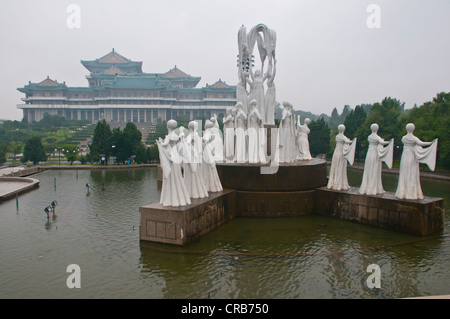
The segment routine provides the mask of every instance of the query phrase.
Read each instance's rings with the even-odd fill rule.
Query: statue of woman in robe
[[[214,151],[215,147],[213,143],[215,136],[214,134],[204,134],[203,139],[205,146],[203,150],[203,168],[204,180],[206,188],[208,192],[217,192],[223,190],[220,179],[217,172],[216,164],[214,155]]]
[[[223,121],[224,127],[224,149],[225,157],[226,161],[233,161],[234,159],[235,154],[234,147],[235,132],[234,125],[234,118],[232,112],[233,109],[230,106],[226,111],[226,115]]]
[[[211,129],[211,133],[215,136],[213,140],[212,141],[214,148],[214,157],[216,162],[219,161],[223,161],[224,157],[224,147],[223,142],[222,133],[219,126],[218,119],[216,114],[214,114],[209,120],[213,123],[213,127]]]
[[[247,114],[244,112],[242,103],[238,102],[236,105],[237,112],[235,118],[235,137],[236,135],[235,144],[235,154],[236,162],[241,163],[246,162],[247,152],[246,138],[247,132],[246,127],[247,129]]]
[[[265,163],[266,161],[264,151],[264,132],[262,118],[258,110],[256,100],[252,100],[249,104],[248,126],[247,130],[248,136],[248,163]]]
[[[197,131],[198,125],[197,121],[191,121],[188,125],[189,133],[186,138],[185,141],[186,148],[188,152],[188,157],[189,161],[184,167],[184,179],[185,183],[188,193],[191,198],[203,198],[208,197],[208,192],[204,183],[203,177],[203,173],[201,165],[202,163],[202,151],[203,153],[202,141]]]
[[[286,163],[295,161],[297,155],[295,148],[295,120],[294,115],[292,111],[293,107],[289,102],[283,102],[283,107],[284,107],[281,118],[278,133],[277,139],[276,160],[281,163]]]
[[[331,170],[330,168],[329,180],[327,186],[328,189],[341,190],[348,190],[350,187],[348,183],[347,172],[347,160],[352,166],[354,159],[356,144],[356,137],[352,140],[349,139],[344,135],[345,127],[342,123],[338,127],[339,132],[336,137],[336,146],[332,157]]]
[[[377,134],[379,127],[376,123],[371,125],[371,134],[368,138],[369,146],[364,165],[364,171],[361,185],[359,191],[360,194],[375,195],[384,193],[382,182],[382,162],[384,161],[390,169],[392,166],[394,140],[386,141]]]
[[[275,115],[276,93],[276,89],[274,81],[275,76],[276,72],[276,60],[274,59],[273,69],[271,73],[268,74],[267,85],[267,90],[265,94],[265,123],[263,124],[274,125],[275,123],[275,118],[274,120]]]
[[[262,74],[261,70],[257,70],[254,72],[250,71],[251,79],[246,79],[250,86],[250,89],[248,101],[256,100],[257,104],[258,110],[262,118],[262,123],[265,124],[265,100],[264,85],[264,81],[268,78],[268,74]],[[248,112],[250,112],[250,106],[248,106]]]
[[[415,128],[414,124],[410,123],[406,125],[407,134],[401,138],[404,146],[401,159],[398,184],[395,196],[400,199],[422,199],[424,198],[420,182],[420,178],[419,163],[425,163],[433,172],[435,168],[437,149],[437,145],[438,139],[434,139],[432,142],[424,142],[412,134]],[[430,146],[426,148],[422,148],[425,146]]]
[[[174,120],[168,120],[167,125],[168,133],[163,141],[161,138],[156,141],[158,147],[161,165],[163,172],[162,191],[161,189],[160,203],[164,206],[183,206],[191,203],[190,197],[185,185],[181,169],[182,159],[178,152],[177,145],[179,137],[175,132],[178,123]]]
[[[310,151],[308,136],[310,132],[308,125],[311,122],[309,118],[306,118],[303,125],[300,124],[300,116],[298,116],[297,131],[296,139],[297,151],[297,160],[311,160],[312,158]]]

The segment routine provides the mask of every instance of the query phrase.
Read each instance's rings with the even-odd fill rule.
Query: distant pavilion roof
[[[111,72],[115,70],[119,70],[123,73],[142,73],[142,61],[133,61],[123,56],[116,52],[113,47],[111,52],[97,59],[93,60],[81,60],[82,65],[88,69],[92,73],[105,73],[106,71]]]

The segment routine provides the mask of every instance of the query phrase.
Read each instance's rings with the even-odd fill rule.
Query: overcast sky
[[[298,110],[330,114],[335,106],[340,113],[346,103],[353,108],[358,104],[379,102],[386,96],[394,97],[406,103],[406,109],[430,101],[439,92],[450,90],[450,0],[338,0],[275,0],[270,1],[228,0],[188,0],[130,1],[96,0],[86,1],[0,0],[0,64],[3,75],[0,80],[0,119],[22,119],[22,111],[16,108],[24,95],[16,90],[29,82],[40,82],[48,76],[70,86],[87,86],[87,70],[81,65],[80,60],[92,60],[107,54],[112,48],[129,59],[143,62],[143,72],[163,73],[176,66],[187,73],[201,78],[198,88],[216,82],[219,78],[231,85],[237,84],[236,56],[238,52],[237,33],[242,24],[248,31],[257,24],[263,23],[277,32],[277,72],[275,80],[278,101],[290,101]],[[67,6],[74,3],[80,7],[80,28],[69,28]],[[380,10],[379,20],[374,20],[376,11],[367,11],[369,4],[376,4]],[[368,28],[368,18],[370,23],[380,21],[380,28]]]

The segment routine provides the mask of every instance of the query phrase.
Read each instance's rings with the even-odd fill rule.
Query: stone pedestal
[[[341,191],[329,190],[325,186],[316,190],[315,211],[318,214],[380,227],[396,231],[422,236],[427,236],[443,230],[444,218],[444,200],[441,198],[434,198],[426,197],[422,200],[401,200],[395,197],[394,193],[386,193],[382,195],[373,196],[367,195],[361,195],[358,188],[352,188],[347,191]]]
[[[178,207],[163,206],[158,202],[140,207],[140,240],[164,243],[178,245],[184,245],[192,241],[214,229],[233,218],[236,210],[234,206],[236,201],[234,198],[235,192],[231,190],[223,190],[222,192],[210,193],[209,197],[204,199],[192,199],[192,204]]]

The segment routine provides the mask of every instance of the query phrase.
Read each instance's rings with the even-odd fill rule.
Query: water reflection
[[[424,238],[325,217],[312,215],[299,218],[264,219],[238,218],[227,223],[186,247],[180,247],[139,241],[139,206],[160,200],[156,168],[145,169],[77,170],[49,171],[35,175],[40,181],[40,188],[20,196],[20,210],[16,209],[15,200],[0,203],[0,297],[17,298],[293,298],[394,298],[427,295],[449,294],[450,278],[449,211],[450,191],[449,182],[421,180],[425,195],[444,197],[446,209],[444,232]],[[65,288],[66,266],[73,263],[80,265],[82,273],[82,290]],[[381,289],[369,289],[365,283],[369,274],[366,267],[374,263],[381,267]],[[48,219],[42,209],[54,200],[58,202],[55,218]],[[396,177],[383,176],[385,190],[394,191],[396,186]],[[362,175],[349,170],[349,179],[352,186],[359,186]],[[90,184],[94,189],[86,197],[86,184]]]

